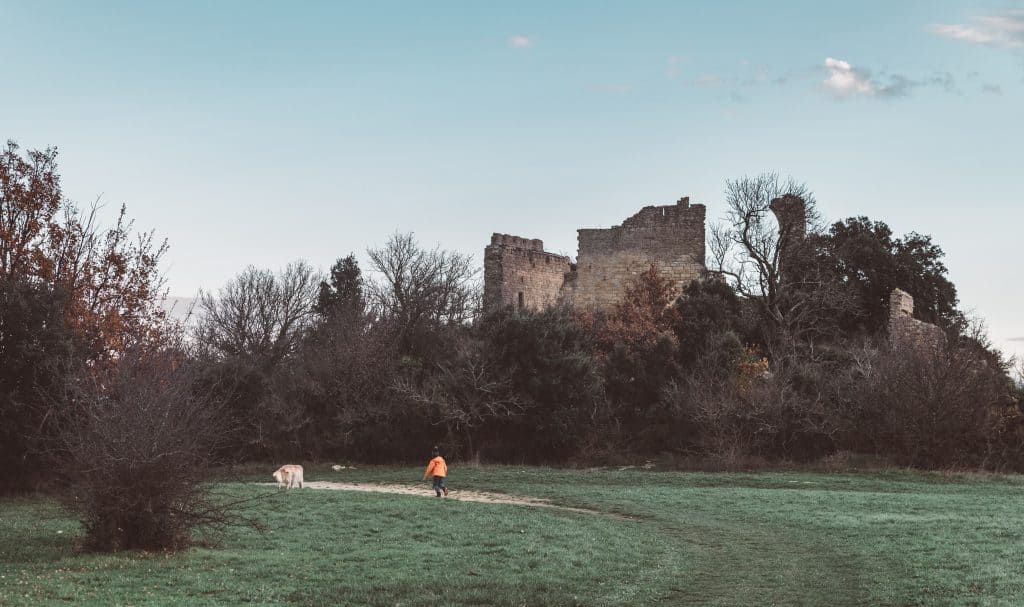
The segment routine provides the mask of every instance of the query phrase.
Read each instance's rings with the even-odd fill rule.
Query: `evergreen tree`
[[[361,314],[365,308],[365,300],[363,292],[363,281],[361,271],[353,254],[337,260],[331,269],[329,281],[324,281],[320,283],[318,299],[314,307],[315,311],[323,317],[331,317],[340,312],[344,312]]]

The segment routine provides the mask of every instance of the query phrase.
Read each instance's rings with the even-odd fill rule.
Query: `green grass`
[[[0,500],[0,605],[629,605],[652,604],[746,605],[1024,605],[1024,481],[1019,477],[945,477],[904,472],[843,474],[769,472],[736,474],[494,467],[466,469],[454,465],[450,486],[537,496],[606,513],[590,515],[531,508],[380,494],[305,490],[278,494],[260,504],[259,511],[273,531],[232,530],[217,548],[197,548],[181,554],[78,555],[73,547],[80,528],[45,498]],[[334,480],[408,482],[422,474],[421,468],[373,468],[338,472],[307,468],[307,480]],[[226,491],[253,495],[266,489],[249,483],[222,483]],[[269,469],[242,476],[245,480],[269,480]]]

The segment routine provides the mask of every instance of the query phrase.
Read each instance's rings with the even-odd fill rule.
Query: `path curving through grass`
[[[595,510],[554,504],[547,500],[526,496],[519,496],[479,490],[451,490],[448,495],[439,498],[432,492],[416,484],[343,482],[329,481],[313,481],[304,483],[305,488],[407,495],[437,499],[493,504],[500,504],[539,508],[545,508],[590,515],[603,514]]]

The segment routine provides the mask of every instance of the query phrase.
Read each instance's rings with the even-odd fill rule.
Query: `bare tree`
[[[396,233],[380,248],[367,251],[375,278],[369,285],[369,295],[374,315],[381,320],[394,323],[402,341],[407,342],[429,325],[464,324],[476,314],[478,269],[474,265],[471,256],[436,248],[429,250],[421,248],[412,233],[402,234]]]
[[[322,277],[304,261],[298,261],[290,264],[277,274],[250,266],[221,289],[216,296],[201,292],[199,321],[194,332],[195,341],[205,353],[215,356],[250,356],[274,365],[294,351],[302,334],[310,325],[314,318],[313,311]]]
[[[63,500],[67,508],[79,517],[85,529],[87,546],[95,550],[146,549],[177,549],[190,545],[194,529],[219,530],[230,524],[257,524],[239,509],[250,499],[215,495],[210,481],[213,453],[223,439],[226,419],[222,403],[195,388],[190,368],[174,349],[154,352],[131,351],[119,358],[114,369],[97,375],[93,368],[69,383],[62,414],[63,427],[56,447],[69,483]]]
[[[837,309],[845,309],[851,302],[831,276],[819,271],[813,262],[813,239],[822,229],[813,194],[806,185],[789,178],[783,182],[775,172],[727,181],[726,198],[728,209],[724,222],[712,226],[709,245],[711,270],[726,278],[739,294],[756,304],[761,314],[776,330],[790,339],[804,337],[819,332],[823,321]]]

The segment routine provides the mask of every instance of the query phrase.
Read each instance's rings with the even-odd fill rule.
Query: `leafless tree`
[[[69,384],[62,409],[62,428],[56,448],[69,485],[63,503],[81,519],[85,529],[87,546],[95,550],[146,549],[176,549],[190,545],[194,529],[219,530],[234,523],[256,524],[239,510],[248,500],[215,494],[209,480],[214,451],[226,433],[222,404],[194,388],[191,372],[181,355],[172,350],[156,352],[128,352],[118,360],[115,369],[98,374],[89,369]]]
[[[194,334],[195,340],[202,351],[215,357],[230,356],[250,356],[274,365],[294,351],[304,330],[309,327],[314,318],[313,309],[322,277],[304,261],[298,261],[290,264],[277,274],[250,266],[220,290],[216,296],[210,293],[200,293],[199,318]]]
[[[429,250],[421,248],[411,233],[403,234],[395,233],[382,248],[367,250],[374,279],[369,284],[370,303],[374,314],[379,320],[393,323],[403,340],[409,340],[429,325],[443,325],[462,324],[470,320],[477,311],[478,297],[477,271],[471,256],[436,248]]]
[[[740,295],[756,304],[761,314],[778,332],[790,339],[798,339],[820,332],[823,323],[839,309],[846,309],[852,302],[832,277],[818,270],[813,262],[813,238],[823,230],[813,194],[806,185],[789,178],[784,181],[774,172],[727,181],[726,198],[728,209],[724,221],[712,226],[709,241],[709,268],[727,279]]]

